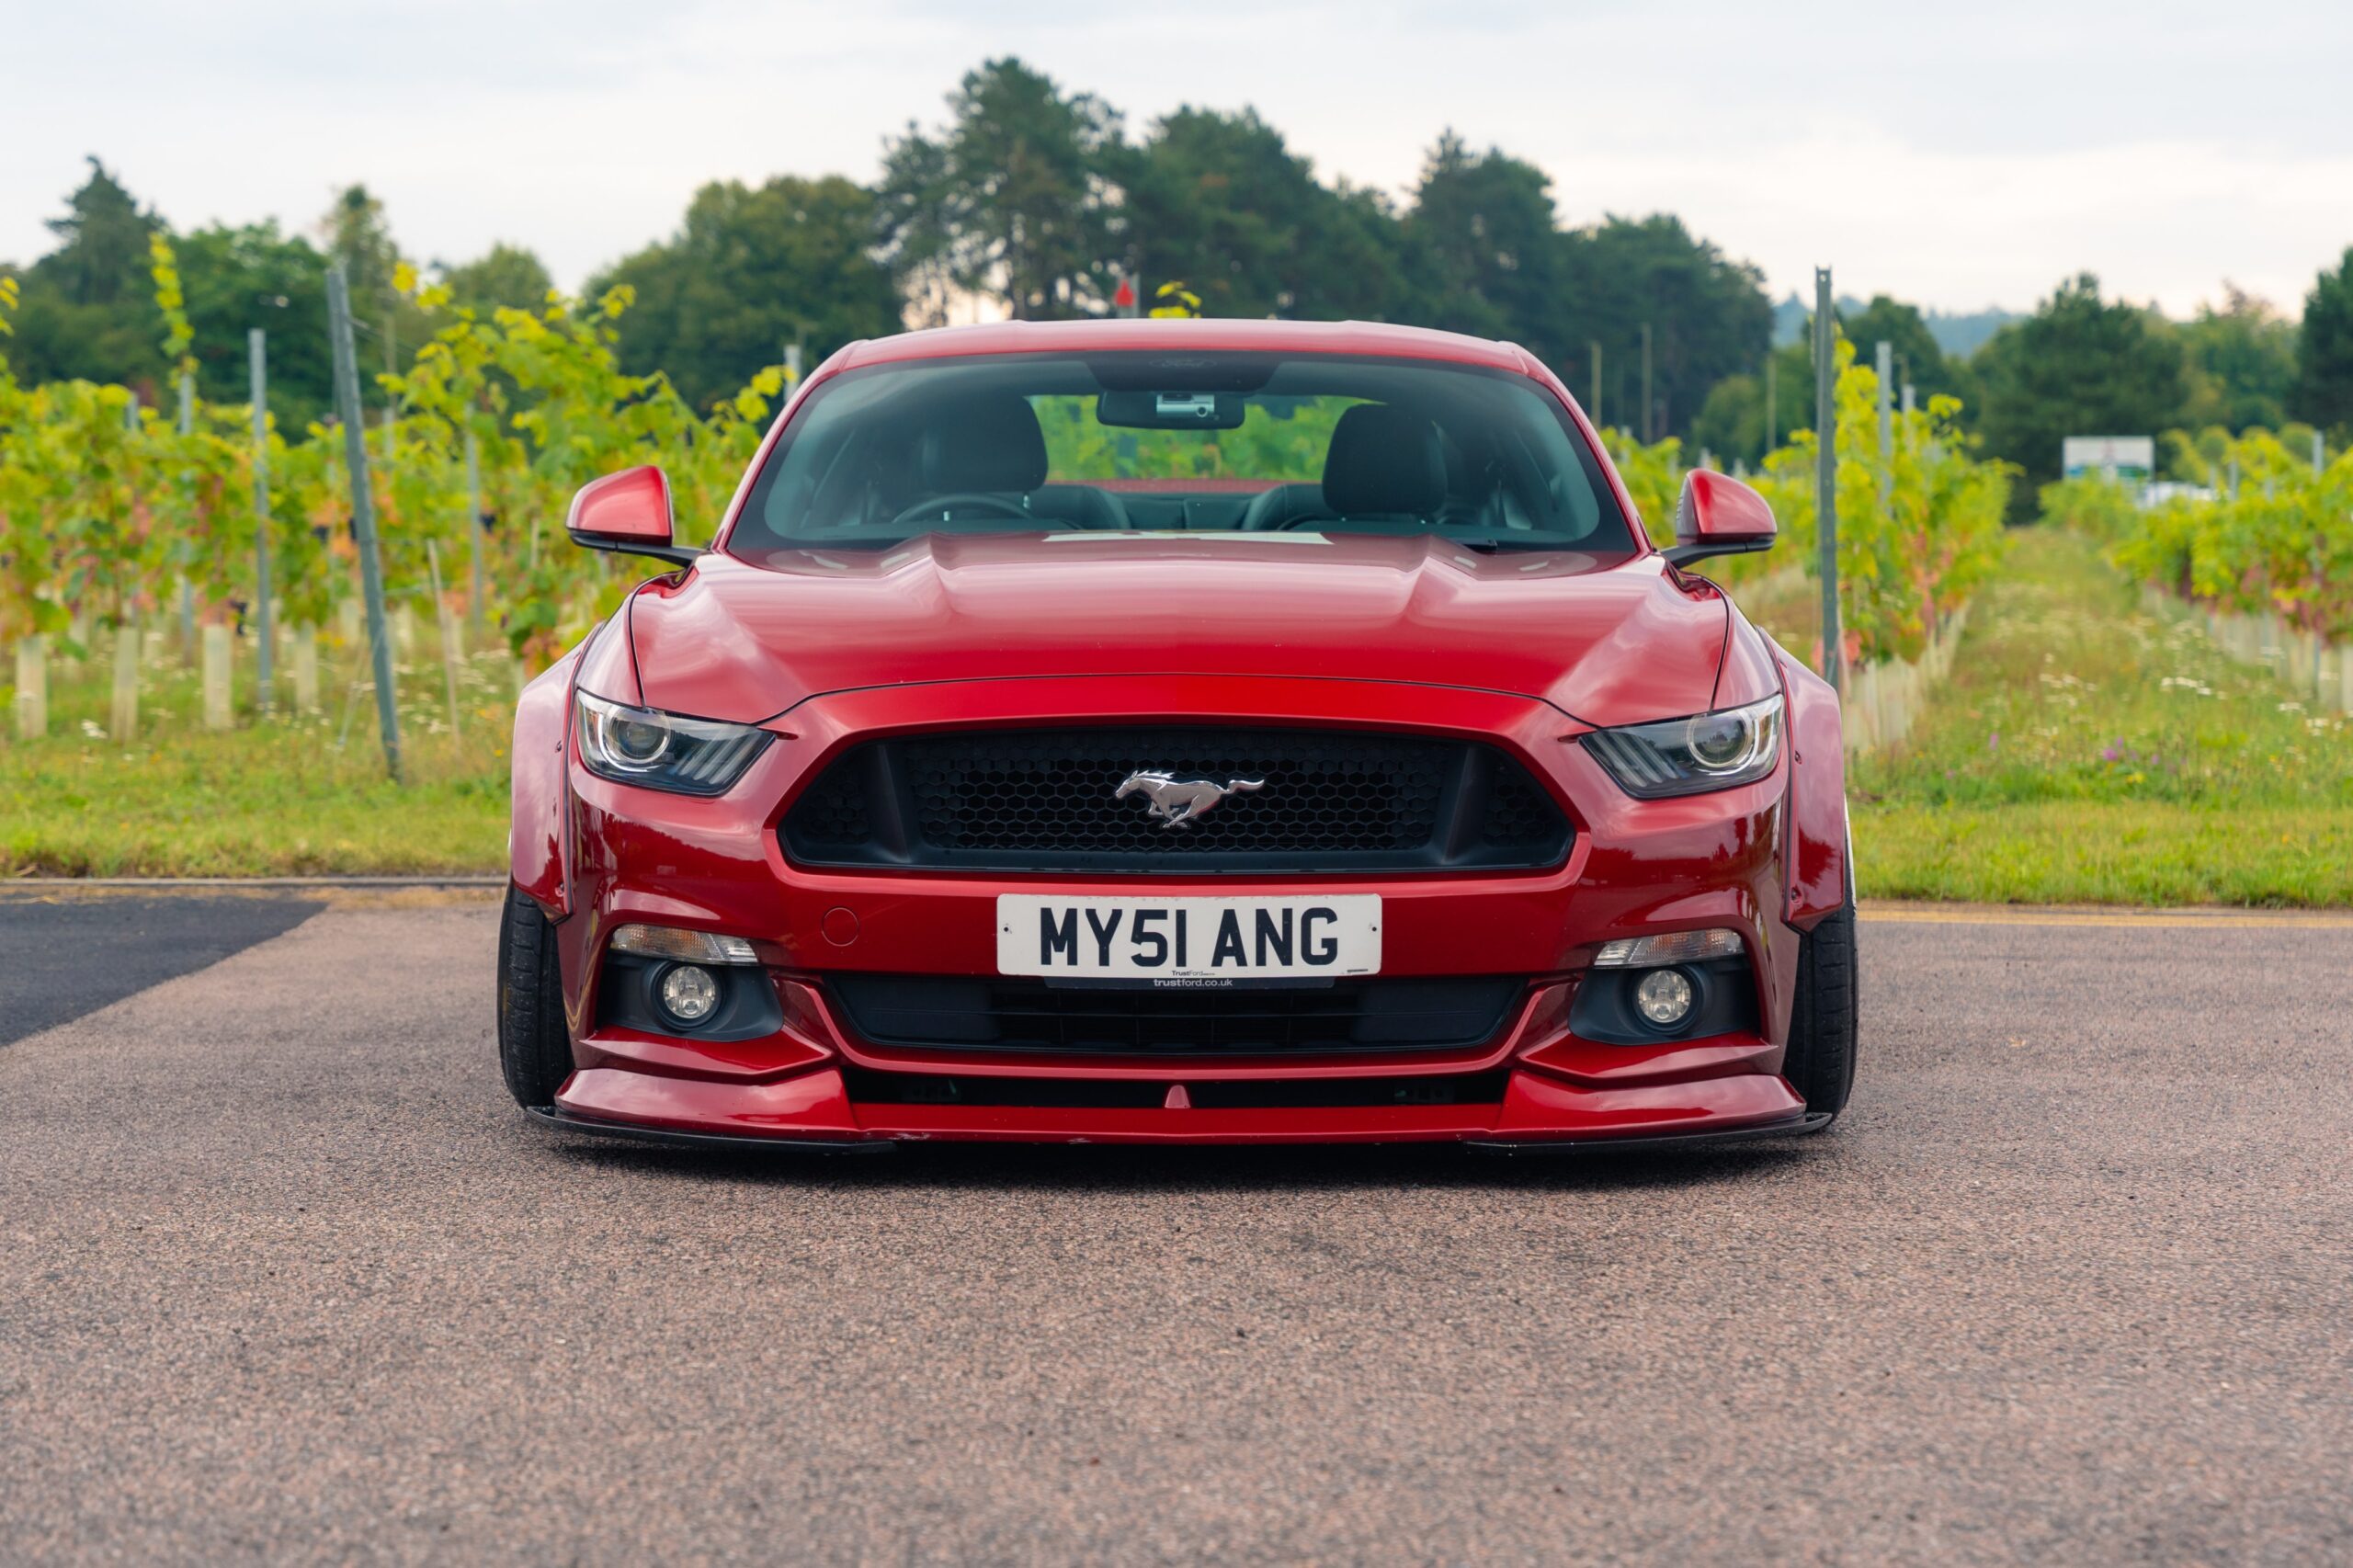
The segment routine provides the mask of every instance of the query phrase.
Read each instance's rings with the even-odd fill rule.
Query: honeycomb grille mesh
[[[818,863],[894,863],[1006,869],[1265,869],[1551,863],[1566,848],[1566,824],[1551,799],[1518,765],[1491,748],[1430,737],[1357,732],[1154,727],[957,733],[869,743],[841,756],[796,804],[786,822],[788,846],[799,858]],[[1220,786],[1256,781],[1188,810],[1180,791],[1165,808],[1184,819],[1175,826],[1154,813],[1155,790],[1147,785],[1119,795],[1130,777],[1151,770]],[[1455,830],[1458,813],[1469,811],[1472,832]]]
[[[1393,850],[1428,840],[1435,823],[1449,747],[1424,741],[1340,735],[1263,735],[1123,732],[926,740],[905,748],[924,840],[949,849],[1119,849],[1136,855],[1200,857],[1247,849]],[[1173,829],[1152,817],[1142,790],[1120,800],[1113,793],[1130,776],[1153,767],[1217,780],[1255,779],[1274,789],[1233,793]]]
[[[871,841],[872,834],[867,809],[867,790],[861,787],[854,769],[837,767],[801,801],[793,812],[795,830],[812,844],[829,846],[858,846]]]

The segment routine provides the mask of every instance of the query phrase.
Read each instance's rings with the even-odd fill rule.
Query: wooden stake
[[[110,733],[113,739],[126,744],[136,741],[138,730],[140,689],[140,667],[143,639],[135,622],[127,619],[116,631],[110,715]]]
[[[232,696],[232,651],[231,628],[222,624],[208,624],[201,629],[202,660],[202,710],[205,728],[222,732],[234,726]]]
[[[36,633],[20,640],[16,650],[16,693],[15,705],[17,736],[25,740],[39,739],[46,735],[48,722],[47,684],[47,653],[45,638]]]
[[[319,709],[319,635],[316,628],[306,622],[295,627],[292,661],[295,701],[298,711],[312,712]]]
[[[428,538],[426,541],[428,569],[445,675],[445,687],[450,733],[455,736],[460,725],[457,692],[458,628],[443,597],[436,541]]]

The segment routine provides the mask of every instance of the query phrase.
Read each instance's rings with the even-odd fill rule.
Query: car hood
[[[1730,612],[1715,589],[1677,580],[1655,555],[1599,557],[1567,551],[1478,552],[1430,537],[1160,534],[923,536],[883,552],[793,550],[763,554],[756,565],[722,554],[706,555],[682,581],[661,580],[634,597],[630,619],[643,699],[650,707],[741,722],[768,719],[812,697],[852,688],[952,680],[1131,674],[1203,674],[1341,678],[1475,688],[1542,699],[1586,723],[1622,723],[1706,710],[1714,691]]]

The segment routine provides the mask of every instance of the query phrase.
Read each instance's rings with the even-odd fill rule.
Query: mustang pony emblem
[[[1264,779],[1235,778],[1222,784],[1208,778],[1178,778],[1168,770],[1150,769],[1133,772],[1114,790],[1115,801],[1141,791],[1149,800],[1148,817],[1160,820],[1165,830],[1188,826],[1191,820],[1211,809],[1231,793],[1257,791],[1264,787]]]

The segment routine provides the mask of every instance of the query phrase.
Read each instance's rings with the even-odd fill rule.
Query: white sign
[[[2063,439],[2063,473],[2069,479],[2086,472],[2100,473],[2110,479],[2122,478],[2145,481],[2155,472],[2155,441],[2152,437],[2071,436]]]

